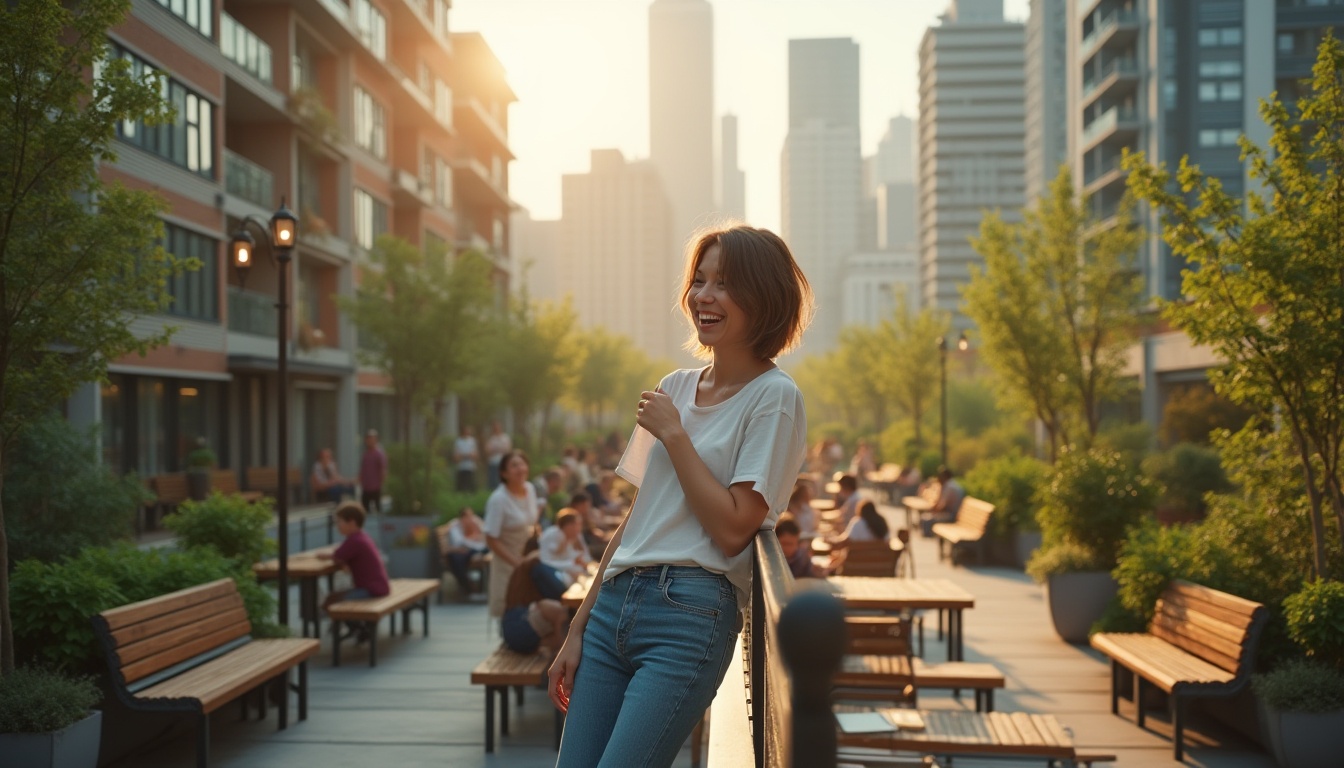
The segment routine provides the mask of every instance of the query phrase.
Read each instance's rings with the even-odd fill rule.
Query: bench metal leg
[[[278,719],[278,730],[285,730],[288,726],[289,690],[289,671],[287,668],[276,681],[280,692],[279,712]]]
[[[1137,672],[1134,675],[1134,698],[1136,709],[1136,722],[1139,727],[1143,728],[1145,724],[1145,712],[1143,704],[1143,694],[1144,690],[1143,679]]]
[[[500,732],[501,736],[505,736],[509,735],[509,712],[510,708],[508,692],[509,693],[508,685],[499,687],[500,721]]]
[[[1113,715],[1118,715],[1118,705],[1120,678],[1119,663],[1113,659],[1111,661],[1111,698],[1110,696],[1111,711]]]
[[[331,624],[332,629],[333,645],[332,667],[339,667],[341,664],[341,647],[344,637],[344,630],[345,626],[344,622],[337,621],[333,620]]]
[[[495,727],[495,691],[494,687],[486,685],[485,690],[485,753],[493,753],[494,749]]]
[[[307,661],[305,660],[299,664],[298,683],[298,718],[301,722],[307,720],[308,700],[308,676]]]
[[[1183,731],[1185,715],[1185,702],[1182,697],[1172,694],[1171,698],[1173,714],[1174,734],[1174,758],[1176,762],[1183,762]]]
[[[514,686],[516,704],[520,707],[523,705],[524,690],[523,686]]]
[[[197,768],[208,768],[209,750],[209,714],[202,713],[198,718],[197,733]]]
[[[422,615],[422,637],[429,637],[429,623],[430,609],[428,596],[427,596],[421,600],[420,608]]]
[[[365,622],[364,626],[368,628],[369,634],[369,667],[376,667],[377,660],[378,626],[378,622]]]

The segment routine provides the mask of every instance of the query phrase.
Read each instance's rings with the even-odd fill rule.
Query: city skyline
[[[517,157],[510,169],[510,195],[536,219],[559,217],[561,175],[586,171],[592,149],[618,148],[629,159],[649,158],[648,2],[624,0],[489,0],[459,0],[453,6],[453,28],[480,31],[495,52],[519,98],[510,114],[510,141]],[[852,37],[860,48],[861,146],[864,156],[873,155],[891,116],[918,116],[918,42],[923,33],[946,9],[946,3],[893,5],[882,0],[784,0],[720,0],[714,3],[714,116],[737,115],[739,166],[746,174],[746,215],[749,222],[777,230],[781,227],[779,158],[788,128],[787,40],[823,37]],[[1025,21],[1028,0],[1005,0],[1005,16]]]

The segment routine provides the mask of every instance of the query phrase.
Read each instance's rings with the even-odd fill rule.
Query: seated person
[[[448,559],[449,568],[458,584],[462,595],[467,595],[471,590],[469,575],[469,563],[475,555],[487,553],[489,549],[486,543],[484,530],[480,519],[471,507],[467,506],[461,509],[458,516],[446,526],[447,541],[444,550]]]
[[[563,590],[556,581],[554,570],[542,563],[537,553],[532,553],[524,558],[513,572],[508,583],[500,626],[502,639],[508,648],[519,653],[532,654],[544,645],[552,654],[558,650],[565,639],[568,629],[568,611],[559,600]]]
[[[858,512],[850,522],[844,532],[840,537],[828,540],[833,549],[842,549],[855,542],[878,541],[888,541],[890,536],[890,528],[885,519],[878,511],[875,503],[870,500],[862,500],[857,505]]]
[[[585,537],[588,542],[590,556],[595,560],[600,560],[605,550],[612,533],[604,528],[605,519],[603,515],[595,509],[588,494],[581,491],[571,497],[569,506],[579,517],[582,526],[585,530]]]
[[[323,611],[336,602],[387,596],[390,591],[389,581],[382,558],[375,543],[363,529],[365,518],[365,510],[358,501],[350,500],[341,503],[334,512],[335,524],[339,532],[347,538],[334,552],[318,554],[320,559],[331,559],[350,572],[353,588],[330,592],[323,601]],[[361,624],[359,631],[359,640],[366,640],[366,631]]]
[[[855,516],[857,506],[860,500],[857,493],[858,485],[857,477],[852,474],[843,474],[837,482],[839,490],[835,498],[835,508],[841,512],[836,525],[843,526],[848,526]]]
[[[811,547],[802,543],[799,524],[790,514],[785,513],[776,521],[775,533],[792,574],[796,578],[822,578],[826,574],[812,562]]]
[[[895,481],[896,492],[899,497],[918,495],[923,478],[917,463],[917,457],[911,457],[902,469]]]
[[[571,508],[564,508],[557,515],[555,525],[548,528],[541,534],[539,541],[539,554],[541,562],[554,570],[564,586],[568,587],[580,576],[585,574],[592,559],[586,543],[583,538],[582,523],[577,512]]]
[[[813,496],[811,483],[806,481],[797,481],[787,505],[787,512],[792,515],[801,532],[810,537],[817,534],[817,520],[816,513],[811,504]]]
[[[537,501],[537,520],[543,525],[548,525],[551,518],[549,503],[551,495],[560,492],[564,478],[564,473],[560,467],[552,467],[536,477],[531,481],[535,489]]]
[[[940,486],[939,496],[932,508],[930,518],[933,522],[949,522],[954,521],[964,498],[966,494],[964,489],[954,478],[952,471],[947,466],[939,467],[938,478]]]
[[[314,498],[328,501],[334,504],[339,504],[346,495],[353,497],[355,493],[355,486],[352,480],[341,475],[334,460],[331,449],[324,448],[319,451],[317,459],[313,466],[310,478],[310,484]]]
[[[591,483],[584,489],[591,498],[594,508],[605,514],[620,514],[622,507],[621,499],[616,496],[614,490],[615,472],[608,470],[604,470],[598,474],[598,479],[595,483]]]

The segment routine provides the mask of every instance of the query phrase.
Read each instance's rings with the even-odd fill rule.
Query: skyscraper
[[[954,328],[967,329],[970,320],[960,313],[960,286],[968,280],[970,267],[982,261],[968,241],[977,234],[984,210],[999,210],[1008,222],[1018,219],[1025,201],[1023,187],[1024,143],[1023,79],[1024,41],[1023,24],[1004,22],[1002,0],[953,0],[939,25],[928,28],[920,45],[920,93],[919,198],[920,262],[923,305],[952,314]]]
[[[740,169],[738,158],[738,135],[737,116],[725,113],[720,120],[719,209],[725,217],[741,220],[745,220],[745,172]]]
[[[712,8],[707,0],[655,0],[649,8],[650,102],[650,159],[662,178],[672,208],[671,235],[676,246],[682,245],[696,227],[711,223],[715,218],[713,123],[713,27]]]
[[[846,259],[857,250],[860,226],[859,208],[862,191],[859,116],[859,47],[851,38],[793,40],[789,42],[789,128],[781,161],[782,233],[814,288],[818,310],[806,342],[809,351],[824,351],[833,345],[842,324],[841,293]]]
[[[1066,0],[1030,0],[1030,13],[1025,30],[1025,188],[1026,205],[1031,206],[1043,195],[1067,158],[1067,142],[1068,132],[1066,36],[1067,21]]]
[[[877,151],[872,160],[873,171],[869,186],[865,191],[865,204],[873,209],[874,222],[873,245],[878,250],[885,251],[917,242],[916,217],[916,193],[915,176],[916,146],[914,132],[914,121],[904,115],[889,119],[887,131],[879,142]],[[911,306],[919,305],[916,299]]]

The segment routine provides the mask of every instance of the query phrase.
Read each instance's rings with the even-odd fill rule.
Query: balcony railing
[[[1106,81],[1113,74],[1132,77],[1137,75],[1138,71],[1137,63],[1131,59],[1116,59],[1107,64],[1095,77],[1084,82],[1083,87],[1083,98],[1087,99],[1096,91],[1100,84]]]
[[[228,290],[228,327],[230,331],[270,337],[276,337],[278,328],[278,321],[275,296],[257,293],[230,286]]]
[[[1130,122],[1137,118],[1137,111],[1132,108],[1113,107],[1100,115],[1083,130],[1082,141],[1085,147],[1101,136],[1117,129],[1122,121]]]
[[[1080,50],[1084,59],[1089,56],[1100,39],[1113,29],[1122,24],[1127,25],[1137,24],[1137,16],[1133,10],[1120,10],[1112,13],[1097,22],[1092,32],[1083,38],[1080,46]]]
[[[270,46],[225,12],[221,12],[220,47],[221,51],[226,58],[234,62],[268,86],[272,84],[272,52]]]
[[[226,191],[230,194],[268,209],[274,206],[273,183],[273,175],[269,171],[226,148],[224,151]]]

